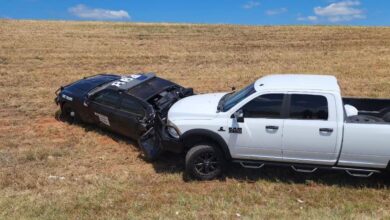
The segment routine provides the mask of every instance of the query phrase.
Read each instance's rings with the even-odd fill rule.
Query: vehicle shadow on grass
[[[244,182],[250,183],[254,183],[261,180],[264,180],[277,183],[294,184],[304,184],[309,186],[318,185],[324,185],[354,188],[365,188],[384,189],[390,187],[390,175],[382,174],[375,174],[368,178],[361,178],[349,176],[345,171],[335,170],[319,170],[312,174],[298,173],[294,171],[289,167],[279,166],[265,166],[260,169],[247,169],[236,163],[232,163],[228,165],[227,173],[220,179],[221,183],[229,179],[233,179]],[[154,168],[157,173],[182,173],[184,181],[193,181],[184,174],[185,167],[184,162],[184,155],[179,155],[171,153],[165,153],[159,160],[152,163]]]
[[[251,182],[255,182],[259,180],[264,180],[289,184],[296,184],[315,185],[319,184],[324,185],[345,187],[352,188],[373,188],[380,189],[390,187],[390,176],[387,174],[375,174],[369,178],[357,177],[353,177],[349,175],[344,171],[336,170],[319,170],[311,174],[303,173],[298,173],[294,171],[289,167],[271,166],[265,166],[260,169],[247,169],[243,168],[238,164],[231,164],[226,177],[236,179],[240,181]]]

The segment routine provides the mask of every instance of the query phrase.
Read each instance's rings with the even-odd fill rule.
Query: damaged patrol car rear
[[[123,76],[112,74],[100,74],[84,78],[80,80],[60,88],[56,92],[55,103],[61,107],[61,118],[70,122],[78,120],[86,123],[95,124],[114,132],[138,141],[141,148],[148,159],[155,159],[165,148],[174,151],[175,143],[171,137],[174,132],[174,128],[167,126],[166,116],[169,109],[175,102],[185,97],[193,95],[193,88],[185,88],[168,80],[158,77],[152,73]]]

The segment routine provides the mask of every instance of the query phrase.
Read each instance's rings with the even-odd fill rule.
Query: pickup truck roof
[[[334,76],[326,75],[317,75],[295,74],[279,74],[275,75],[269,75],[261,78],[256,81],[254,85],[256,91],[265,90],[284,90],[315,91],[319,91],[340,92],[340,88],[338,84],[337,80]]]

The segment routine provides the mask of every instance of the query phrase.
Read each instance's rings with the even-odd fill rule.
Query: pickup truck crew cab
[[[249,85],[240,91],[229,93],[220,93],[196,95],[184,98],[175,103],[168,112],[167,123],[170,129],[168,133],[179,142],[186,153],[186,172],[194,178],[206,180],[215,178],[222,174],[228,161],[238,162],[245,168],[259,168],[268,164],[282,164],[290,166],[297,172],[313,172],[320,168],[341,169],[354,176],[370,176],[375,173],[389,169],[390,153],[390,100],[347,98],[341,96],[339,86],[335,77],[323,75],[304,75],[282,74],[266,76]]]

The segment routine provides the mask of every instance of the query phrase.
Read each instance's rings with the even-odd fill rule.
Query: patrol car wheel
[[[208,144],[200,144],[202,145],[197,145],[190,149],[187,154],[185,162],[186,164],[186,174],[196,179],[201,180],[210,180],[214,179],[218,177],[222,174],[225,169],[226,161],[223,154],[220,149],[212,145]]]
[[[71,107],[68,103],[64,103],[61,110],[61,120],[64,121],[71,123],[74,123],[76,120],[76,113]]]

